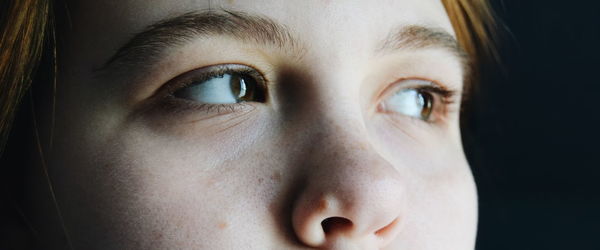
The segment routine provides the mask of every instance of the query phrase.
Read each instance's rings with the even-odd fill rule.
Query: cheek
[[[374,118],[368,129],[374,145],[396,169],[403,177],[408,191],[406,195],[407,210],[403,226],[404,232],[389,249],[402,249],[407,247],[422,246],[418,249],[442,249],[446,246],[461,246],[456,249],[472,249],[477,225],[477,197],[475,183],[461,146],[459,133],[451,127],[443,129],[417,121],[405,121],[401,124],[392,124],[387,118]]]
[[[91,241],[106,242],[107,246],[125,247],[129,244],[141,244],[143,249],[149,249],[161,244],[166,248],[171,247],[193,248],[200,245],[209,248],[224,248],[243,249],[243,246],[225,245],[240,242],[239,238],[254,235],[274,235],[264,230],[277,227],[267,225],[274,223],[268,206],[277,199],[279,187],[283,181],[275,166],[284,164],[272,157],[267,164],[267,157],[254,147],[244,146],[236,136],[213,138],[207,136],[200,138],[191,135],[187,138],[161,135],[146,127],[132,126],[121,129],[114,135],[102,138],[70,134],[63,137],[62,148],[56,148],[60,159],[55,159],[55,178],[65,206],[67,220],[75,230],[77,239],[96,239]],[[77,146],[74,141],[86,141]],[[90,229],[84,225],[98,225]]]
[[[407,194],[407,204],[406,219],[403,225],[404,231],[388,249],[404,249],[420,246],[416,249],[444,249],[448,246],[453,246],[452,249],[473,249],[477,230],[477,197],[475,184],[466,161],[447,158],[435,161],[436,166],[422,166],[431,169],[447,169],[433,174],[430,170],[425,174],[419,170],[414,171],[413,179],[407,181],[410,190]]]
[[[73,126],[63,129],[53,169],[61,204],[64,204],[65,216],[77,239],[88,242],[104,242],[104,248],[120,248],[163,249],[168,248],[245,249],[248,245],[268,247],[262,244],[290,243],[281,237],[283,230],[289,229],[290,212],[294,197],[294,187],[305,188],[294,179],[311,174],[306,168],[307,162],[314,161],[315,155],[322,155],[323,161],[312,162],[325,168],[323,175],[311,175],[322,180],[314,183],[324,186],[343,171],[347,174],[357,172],[348,168],[361,168],[373,170],[372,162],[367,159],[354,159],[370,155],[381,154],[403,178],[406,191],[405,229],[398,240],[410,248],[430,242],[447,242],[452,246],[473,240],[463,238],[475,235],[476,200],[473,182],[459,143],[423,127],[403,126],[405,131],[378,123],[378,119],[370,120],[368,134],[356,134],[356,128],[333,126],[327,130],[320,126],[299,123],[297,129],[282,130],[277,119],[266,113],[252,113],[253,121],[238,122],[234,119],[224,119],[232,124],[208,120],[184,124],[175,119],[165,119],[158,122],[147,120],[128,120],[119,126],[109,127],[107,122],[79,122],[83,124],[100,124],[95,131],[77,129]],[[363,146],[351,147],[345,144],[355,144],[357,139]],[[249,243],[257,240],[259,234],[261,242]],[[95,115],[104,119],[108,115]]]
[[[475,242],[475,235],[477,223],[477,197],[476,190],[472,176],[466,164],[461,164],[464,170],[458,170],[454,173],[450,173],[439,179],[434,179],[430,181],[420,198],[425,206],[419,208],[427,211],[428,217],[424,218],[424,222],[429,226],[428,231],[436,233],[439,242],[447,242],[452,245],[469,244]],[[470,245],[465,245],[461,249],[474,248]],[[463,232],[471,232],[469,235]]]
[[[470,173],[469,167],[464,156],[458,127],[453,124],[441,126],[424,122],[419,120],[400,116],[396,117],[392,117],[387,115],[380,115],[372,118],[368,124],[368,131],[371,142],[374,148],[391,163],[397,167],[399,171],[408,171],[417,176],[438,176],[458,171],[463,172]]]

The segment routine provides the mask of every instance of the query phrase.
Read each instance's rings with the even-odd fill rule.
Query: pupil
[[[432,102],[433,98],[430,93],[424,92],[419,92],[418,99],[418,103],[421,108],[421,118],[424,120],[428,120],[432,112]]]
[[[248,95],[250,91],[251,86],[248,86],[248,84],[252,84],[248,80],[247,78],[242,75],[238,74],[232,74],[231,81],[230,80],[231,87],[233,94],[239,102],[240,101],[253,101],[251,100],[246,100],[248,99]]]
[[[231,74],[231,78],[230,83],[232,93],[235,97],[238,102],[265,102],[264,89],[258,84],[253,76],[245,74]]]
[[[240,78],[240,90],[238,96],[238,98],[241,98],[246,95],[247,88],[246,85],[244,78]]]

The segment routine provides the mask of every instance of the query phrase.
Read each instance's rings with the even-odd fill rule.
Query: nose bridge
[[[305,186],[294,205],[293,217],[294,227],[299,238],[309,245],[314,246],[323,246],[341,234],[347,238],[370,239],[380,243],[389,239],[397,230],[396,224],[403,206],[404,190],[400,174],[373,148],[368,139],[366,130],[363,126],[346,124],[342,119],[325,121],[319,133],[314,133],[314,142],[311,146],[317,148],[306,163],[308,178]]]
[[[383,158],[373,147],[367,135],[366,129],[359,124],[345,123],[343,124],[331,124],[322,126],[328,128],[315,135],[320,138],[313,140],[318,143],[312,144],[320,149],[311,156],[313,170],[311,176],[314,180],[318,180],[318,177],[331,175],[329,180],[339,182],[343,182],[339,184],[346,185],[351,179],[353,186],[360,185],[369,185],[384,180],[388,177],[398,175],[392,165]]]
[[[361,216],[365,208],[371,205],[390,202],[400,196],[392,197],[394,193],[402,192],[401,176],[394,167],[376,151],[360,127],[336,126],[320,137],[319,149],[312,158],[311,169],[308,182],[309,188],[314,189],[315,193],[320,193],[324,196],[328,196],[330,200],[340,205],[340,209],[344,209],[347,213],[351,213],[355,216]]]

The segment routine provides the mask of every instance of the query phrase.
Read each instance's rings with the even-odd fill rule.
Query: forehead
[[[287,27],[315,50],[329,50],[333,47],[340,51],[355,50],[361,47],[369,46],[385,37],[394,28],[411,25],[419,25],[438,28],[454,35],[453,30],[442,3],[438,0],[315,0],[293,1],[267,0],[140,0],[115,0],[103,1],[83,0],[69,2],[71,21],[71,30],[67,31],[68,50],[85,51],[86,55],[78,53],[78,57],[87,56],[97,65],[104,61],[122,45],[135,34],[143,30],[148,26],[161,20],[197,10],[220,9],[245,12],[251,14],[265,16]]]
[[[426,24],[436,24],[450,28],[442,3],[438,0],[314,0],[292,1],[268,0],[137,0],[111,0],[103,1],[81,0],[69,2],[69,7],[83,17],[98,19],[103,19],[109,22],[125,22],[134,26],[144,25],[144,22],[161,19],[167,16],[199,9],[215,9],[222,8],[262,14],[285,23],[296,23],[301,19],[305,25],[325,24],[334,25],[341,23],[326,23],[322,21],[334,19],[350,23],[371,23],[380,26],[391,22],[400,23],[404,22]]]

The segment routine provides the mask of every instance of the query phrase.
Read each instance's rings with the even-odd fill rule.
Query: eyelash
[[[248,75],[254,78],[261,89],[268,90],[267,86],[268,82],[264,75],[254,67],[241,64],[221,64],[217,65],[208,66],[193,70],[171,80],[165,86],[166,95],[163,96],[166,102],[164,103],[170,112],[177,113],[182,113],[190,111],[196,112],[200,111],[209,114],[213,114],[220,115],[234,112],[245,109],[250,105],[246,102],[223,104],[210,104],[191,101],[176,97],[174,93],[179,90],[190,86],[198,82],[202,82],[221,75],[228,74]],[[204,72],[198,72],[204,69],[208,70]]]
[[[438,97],[439,101],[435,100],[433,101],[439,103],[434,103],[434,108],[433,113],[437,113],[439,114],[434,114],[435,118],[428,120],[420,120],[426,122],[426,124],[439,124],[441,119],[442,120],[446,119],[450,113],[455,111],[452,109],[457,101],[458,96],[457,91],[447,89],[436,83],[431,81],[433,85],[429,86],[425,86],[417,87],[416,90],[426,92],[431,94],[435,97]],[[441,105],[441,107],[435,107],[435,105]],[[441,109],[439,112],[435,111]]]
[[[447,104],[447,105],[455,103],[456,95],[457,95],[457,91],[447,89],[443,87],[442,87],[438,84],[431,82],[435,85],[428,86],[424,86],[416,87],[415,89],[419,91],[423,91],[434,94],[439,95],[441,98],[442,103]]]

